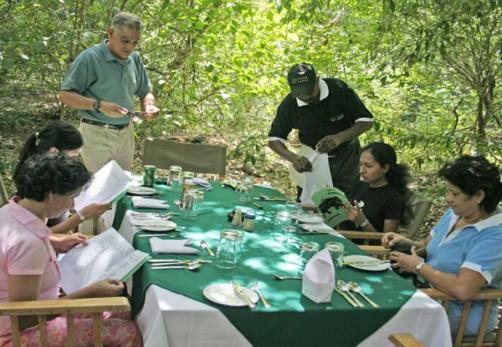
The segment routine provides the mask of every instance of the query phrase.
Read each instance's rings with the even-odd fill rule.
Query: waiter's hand
[[[291,162],[296,171],[301,172],[299,173],[312,171],[312,165],[311,163],[306,157],[302,156],[296,156],[294,160]]]
[[[330,135],[326,136],[319,141],[316,146],[316,150],[321,153],[328,153],[340,146],[344,141],[343,140],[339,134],[333,134],[335,135]]]
[[[127,115],[128,111],[127,109],[117,104],[110,102],[105,101],[101,101],[99,111],[110,117],[117,118],[123,117],[123,116]]]
[[[158,115],[159,111],[160,111],[158,107],[153,104],[146,104],[144,110],[144,116],[146,119],[150,119],[153,118]]]

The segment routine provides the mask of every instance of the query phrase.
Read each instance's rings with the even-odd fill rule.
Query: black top
[[[405,205],[404,199],[395,188],[388,184],[384,186],[376,188],[371,188],[365,181],[360,181],[353,194],[349,199],[351,201],[356,200],[364,202],[363,212],[369,221],[378,232],[383,232],[384,223],[385,219],[401,220]],[[351,221],[345,221],[339,225],[339,229],[344,230],[361,230]]]
[[[317,104],[310,104],[303,106],[298,106],[297,99],[290,94],[288,94],[278,107],[277,112],[269,133],[269,137],[277,137],[286,140],[292,129],[299,129],[299,138],[302,143],[309,146],[314,149],[319,140],[328,135],[333,135],[349,128],[360,118],[373,118],[371,112],[367,109],[353,90],[344,82],[340,80],[331,78],[322,79],[327,83],[329,93],[327,97],[322,100]],[[345,147],[340,145],[334,152]]]

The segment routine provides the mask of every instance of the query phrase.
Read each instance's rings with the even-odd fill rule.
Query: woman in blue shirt
[[[446,180],[447,188],[446,200],[450,208],[442,217],[426,239],[419,242],[415,242],[395,233],[385,233],[381,243],[386,247],[392,247],[398,243],[411,245],[411,256],[400,252],[390,252],[390,259],[395,262],[394,267],[401,272],[415,273],[426,279],[434,287],[459,301],[450,301],[448,313],[453,334],[457,331],[463,306],[462,301],[471,299],[483,288],[502,288],[502,212],[496,208],[502,197],[502,186],[499,169],[482,157],[463,156],[451,163],[447,164],[439,171],[439,175]],[[473,302],[465,334],[476,335],[479,329],[483,308],[482,302]],[[491,308],[488,328],[492,331],[495,326],[497,317],[497,302]],[[426,247],[425,260],[417,255],[417,249]]]

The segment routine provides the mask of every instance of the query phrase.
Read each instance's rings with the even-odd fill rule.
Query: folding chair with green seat
[[[226,146],[219,146],[203,144],[182,143],[166,140],[149,138],[145,141],[143,165],[154,165],[158,168],[167,169],[172,165],[179,165],[185,170],[197,173],[205,173],[216,174],[224,176],[226,171]]]

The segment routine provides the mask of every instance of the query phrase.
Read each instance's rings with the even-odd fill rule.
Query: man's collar
[[[328,97],[329,93],[329,90],[326,82],[321,78],[319,78],[320,97],[320,101],[321,101]],[[309,104],[297,98],[296,99],[298,107],[300,107],[309,105]]]
[[[108,45],[108,40],[109,39],[105,40],[101,43],[104,56],[106,61],[114,61],[114,60],[120,63],[126,63],[130,61],[130,56],[125,60],[123,60],[114,55],[110,49]]]

